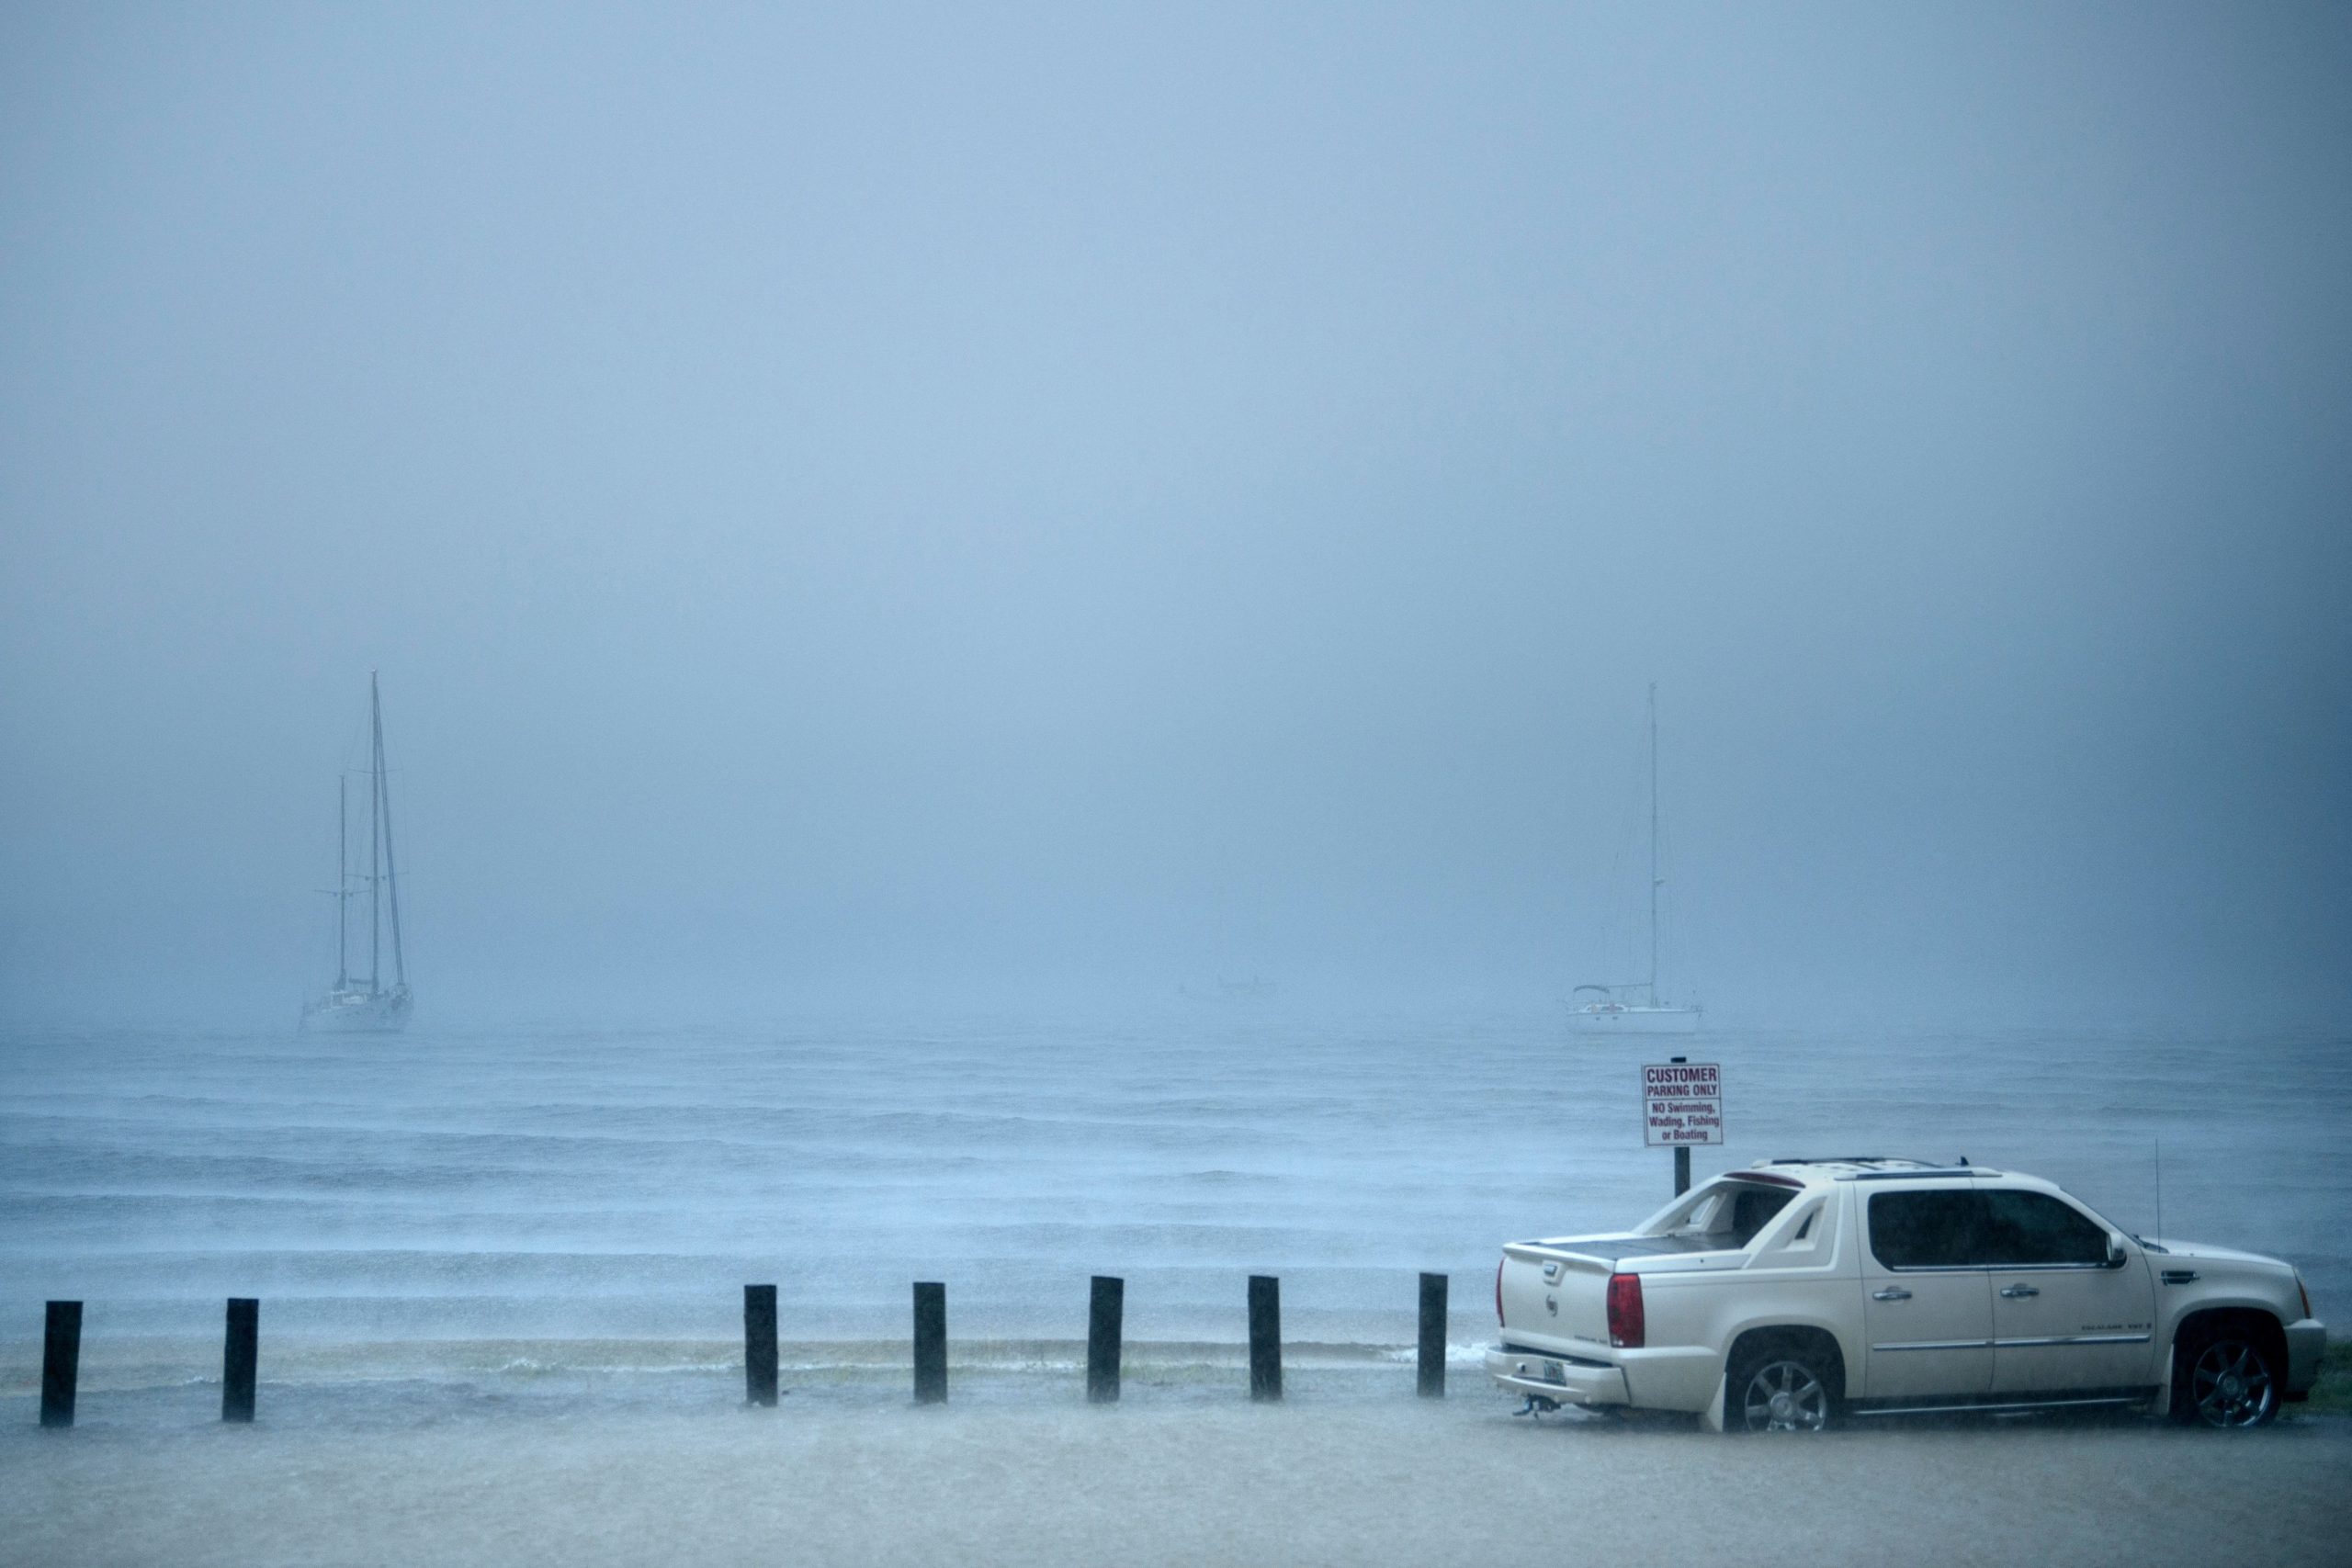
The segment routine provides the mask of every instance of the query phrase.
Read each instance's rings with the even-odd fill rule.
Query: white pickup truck
[[[2215,1428],[2258,1426],[2312,1386],[2326,1342],[2299,1273],[2285,1262],[2218,1247],[2147,1242],[2120,1231],[2048,1181],[1982,1168],[1860,1156],[1764,1162],[1707,1180],[1630,1233],[1510,1243],[1496,1276],[1501,1344],[1487,1357],[1489,1374],[1538,1412],[1565,1405],[1694,1412],[1710,1430],[1816,1430],[1847,1417],[1907,1411],[2136,1404]]]

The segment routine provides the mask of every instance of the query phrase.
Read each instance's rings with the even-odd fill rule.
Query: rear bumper
[[[1631,1403],[1621,1368],[1548,1355],[1539,1351],[1498,1348],[1486,1354],[1487,1373],[1500,1385],[1511,1391],[1558,1403],[1583,1405],[1623,1405]]]
[[[2290,1396],[2306,1393],[2316,1382],[2326,1346],[2326,1329],[2321,1321],[2307,1318],[2287,1325],[2284,1330],[2288,1352],[2286,1388]]]

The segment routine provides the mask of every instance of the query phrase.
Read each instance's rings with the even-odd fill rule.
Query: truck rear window
[[[1679,1214],[1669,1215],[1663,1238],[1675,1243],[1677,1251],[1698,1248],[1728,1250],[1746,1247],[1765,1226],[1797,1196],[1797,1190],[1784,1185],[1725,1177],[1695,1193]]]

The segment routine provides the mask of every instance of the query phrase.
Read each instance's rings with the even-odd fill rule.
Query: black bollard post
[[[916,1282],[913,1286],[914,1334],[914,1393],[917,1404],[945,1403],[947,1395],[945,1293],[944,1282]]]
[[[1443,1398],[1445,1392],[1445,1356],[1449,1277],[1442,1273],[1421,1272],[1419,1276],[1418,1366],[1418,1394],[1429,1398]]]
[[[1120,1398],[1121,1351],[1124,1283],[1121,1278],[1096,1276],[1091,1279],[1090,1301],[1088,1351],[1088,1399],[1093,1403],[1116,1403]]]
[[[257,1362],[257,1298],[228,1298],[226,1309],[221,1420],[232,1423],[250,1423],[254,1419]]]
[[[40,1424],[45,1427],[63,1428],[73,1427],[74,1420],[83,1303],[79,1302],[49,1301],[46,1309]]]
[[[1250,1397],[1256,1401],[1278,1401],[1283,1397],[1279,1296],[1279,1280],[1273,1277],[1251,1276],[1249,1280],[1248,1296],[1250,1350]]]
[[[778,1343],[776,1286],[773,1284],[746,1284],[743,1289],[743,1314],[746,1363],[747,1404],[775,1407],[778,1398]]]
[[[1674,1147],[1673,1171],[1674,1193],[1678,1198],[1687,1193],[1690,1185],[1690,1152],[1689,1146],[1679,1145]],[[1679,1055],[1669,1057],[1670,1064],[1679,1065],[1687,1063],[1688,1057]]]

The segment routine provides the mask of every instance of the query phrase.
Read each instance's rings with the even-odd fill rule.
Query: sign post
[[[1642,1067],[1645,1146],[1669,1146],[1675,1152],[1675,1194],[1680,1197],[1690,1187],[1690,1148],[1695,1145],[1722,1145],[1724,1141],[1720,1064],[1694,1064],[1679,1055],[1664,1065],[1648,1065]]]

